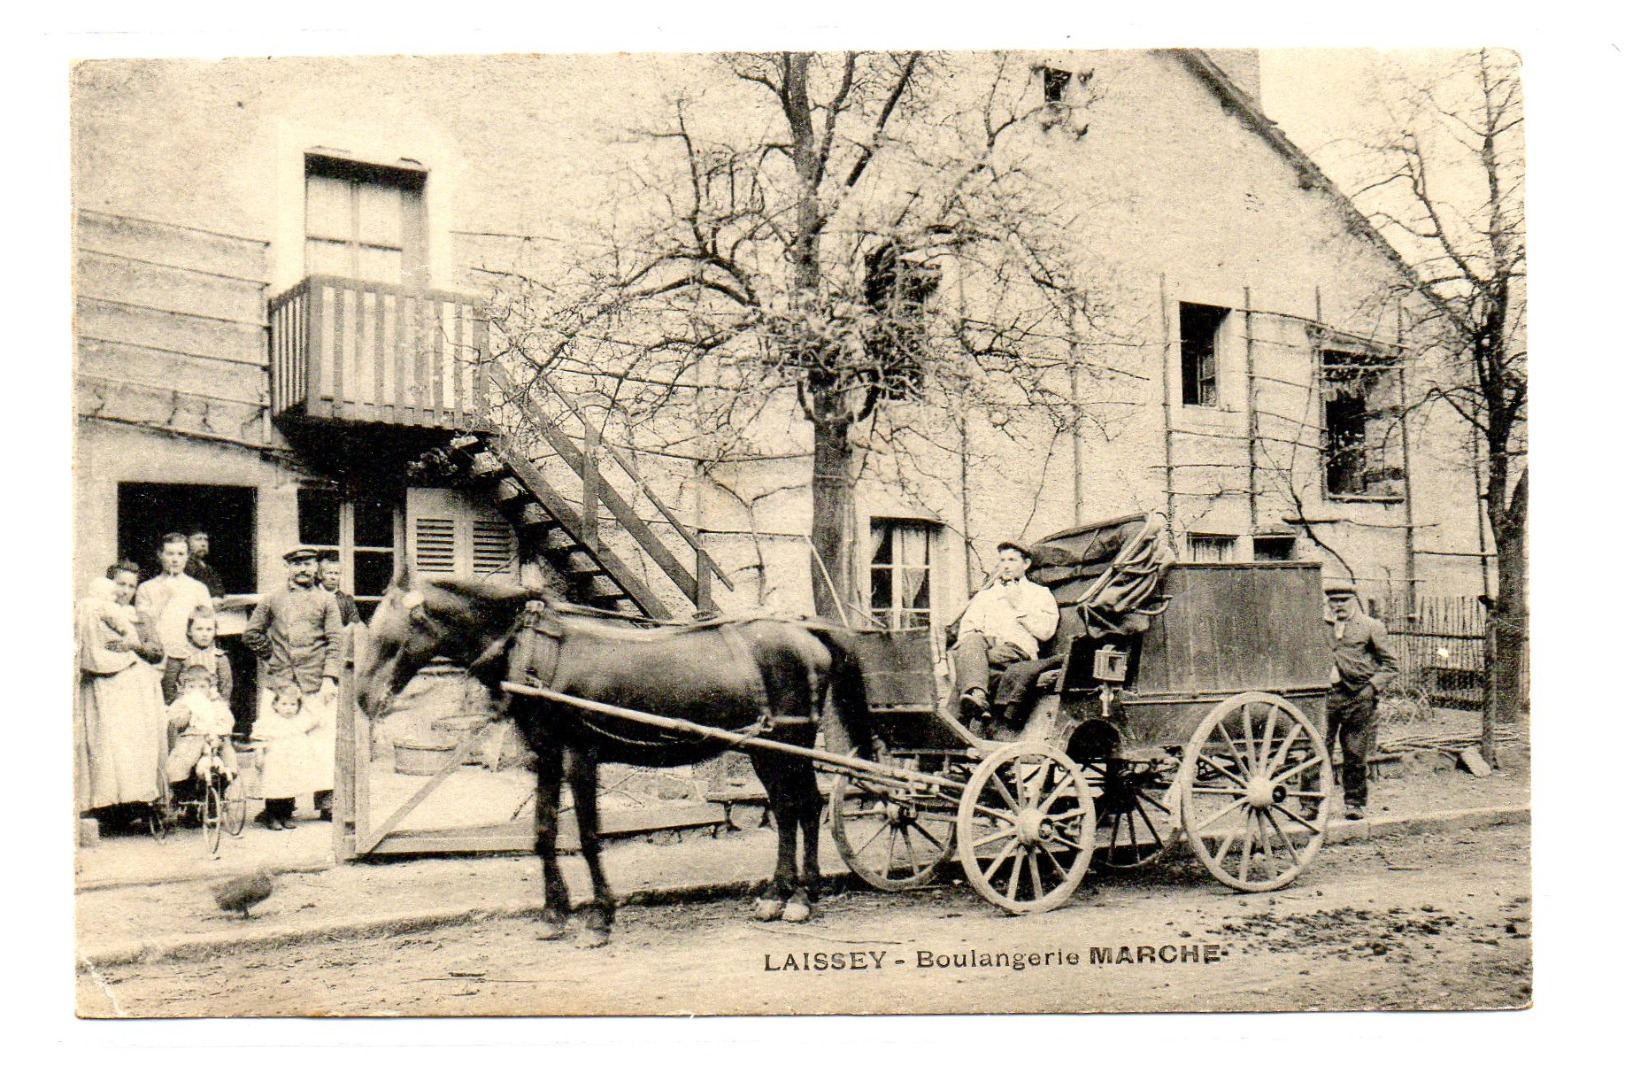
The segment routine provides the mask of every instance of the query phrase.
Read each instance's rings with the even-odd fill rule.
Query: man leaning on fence
[[[1398,661],[1390,647],[1388,633],[1382,622],[1364,615],[1353,583],[1346,580],[1329,580],[1324,584],[1333,658],[1333,686],[1327,701],[1327,751],[1340,744],[1343,756],[1342,764],[1343,814],[1349,820],[1363,819],[1367,798],[1367,761],[1375,739],[1375,717],[1379,692],[1398,675]]]

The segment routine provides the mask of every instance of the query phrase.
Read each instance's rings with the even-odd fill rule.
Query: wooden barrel
[[[394,743],[394,764],[397,775],[430,776],[436,774],[451,761],[456,744],[436,738],[403,738]]]

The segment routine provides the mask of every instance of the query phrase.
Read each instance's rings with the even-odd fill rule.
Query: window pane
[[[891,525],[877,521],[872,524],[871,533],[871,565],[891,564],[893,555]]]
[[[371,183],[357,183],[359,198],[360,242],[399,249],[402,241],[402,196],[399,188]]]
[[[339,522],[340,500],[337,492],[315,489],[301,489],[297,496],[299,539],[302,545],[337,547],[339,540]]]
[[[386,593],[393,577],[394,559],[392,552],[357,551],[354,555],[353,582],[356,596],[381,596]]]
[[[876,567],[871,570],[871,607],[878,614],[890,609],[893,602],[893,574],[891,569],[886,567]]]
[[[924,526],[898,525],[893,530],[896,540],[896,565],[925,566],[928,562],[928,534]]]
[[[306,272],[310,275],[323,275],[349,277],[353,275],[351,247],[343,243],[311,240],[306,243]]]
[[[393,502],[369,498],[358,498],[354,503],[354,543],[358,546],[391,548],[395,547]]]
[[[352,238],[353,230],[351,197],[352,183],[345,180],[317,175],[308,175],[306,181],[306,237],[333,240],[348,240]]]
[[[917,610],[928,610],[930,602],[928,570],[923,568],[905,570],[899,573],[902,586],[901,603],[906,609]]]
[[[364,280],[398,283],[402,278],[402,256],[399,250],[386,249],[363,245],[359,250],[357,275]]]

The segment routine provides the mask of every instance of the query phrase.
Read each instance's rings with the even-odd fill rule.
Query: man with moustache
[[[159,550],[162,573],[141,584],[134,598],[135,609],[156,637],[166,657],[187,657],[191,650],[187,632],[189,620],[198,608],[212,613],[213,603],[206,585],[184,573],[190,555],[186,535],[173,531],[163,537]],[[175,691],[165,690],[165,700],[173,700]]]
[[[244,644],[266,662],[267,685],[264,697],[281,685],[295,684],[329,731],[336,708],[342,653],[342,626],[337,599],[318,584],[318,552],[302,546],[289,551],[283,557],[289,577],[286,586],[267,595],[253,611],[242,637]],[[331,740],[312,736],[325,753],[328,767],[327,788],[316,790],[315,803],[323,819],[331,819]]]

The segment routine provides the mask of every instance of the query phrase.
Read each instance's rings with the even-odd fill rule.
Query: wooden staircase
[[[522,553],[541,558],[560,576],[572,601],[629,615],[665,619],[672,614],[660,595],[599,535],[600,513],[607,513],[699,614],[713,611],[712,578],[732,590],[732,583],[687,528],[648,487],[634,467],[612,449],[602,447],[651,502],[668,526],[693,554],[692,567],[678,558],[656,530],[599,472],[597,433],[584,418],[585,443],[579,444],[550,420],[532,392],[518,390],[498,365],[486,365],[488,383],[560,459],[581,486],[577,503],[561,493],[511,436],[494,426],[452,439],[443,450],[445,467],[468,484],[485,489],[516,531]],[[563,400],[565,394],[548,384],[545,388]]]

